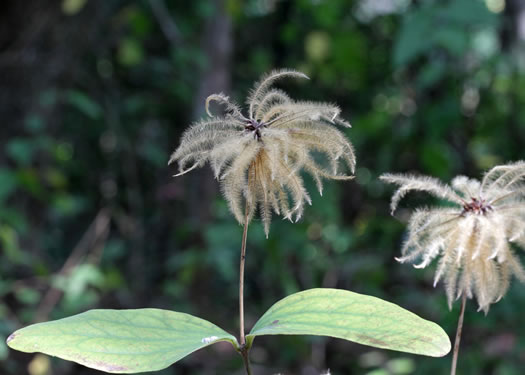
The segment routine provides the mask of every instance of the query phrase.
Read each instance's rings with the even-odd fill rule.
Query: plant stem
[[[240,351],[241,356],[242,356],[246,371],[247,375],[252,375],[252,373],[249,358],[249,348],[245,345],[243,345]]]
[[[246,247],[248,226],[248,222],[249,210],[248,204],[246,201],[244,224],[244,228],[242,238],[240,261],[239,286],[239,306],[240,328],[240,347],[239,351],[243,359],[247,375],[252,375],[250,364],[249,357],[249,348],[246,344],[245,334],[244,319],[244,274],[246,251]]]
[[[248,224],[248,204],[246,203],[245,215],[244,222],[244,228],[242,238],[242,242],[240,259],[239,294],[239,304],[240,326],[240,343],[241,347],[245,345],[246,341],[245,340],[244,317],[244,274],[246,251],[246,247]]]
[[[456,370],[460,343],[463,325],[464,315],[466,303],[466,295],[467,294],[463,293],[460,313],[455,340],[453,352],[453,357],[450,375],[456,375]]]

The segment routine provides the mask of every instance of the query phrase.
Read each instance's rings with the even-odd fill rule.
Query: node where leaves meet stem
[[[464,315],[467,297],[465,293],[463,293],[460,313],[455,340],[453,352],[453,356],[451,370],[450,375],[456,375],[456,370],[460,343],[463,325]]]
[[[247,374],[251,375],[251,371],[249,359],[249,349],[246,345],[244,322],[244,272],[246,252],[246,247],[248,226],[248,222],[249,210],[248,204],[246,201],[244,224],[241,249],[240,262],[239,285],[239,307],[240,329],[240,349],[239,351],[243,359]]]

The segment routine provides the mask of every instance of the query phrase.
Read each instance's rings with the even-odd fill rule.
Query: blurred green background
[[[267,241],[258,219],[250,228],[247,253],[246,304],[248,329],[274,302],[291,293],[314,287],[338,287],[387,299],[441,325],[453,339],[460,303],[449,313],[442,286],[431,288],[434,266],[420,271],[395,262],[411,208],[431,202],[416,194],[404,202],[394,218],[387,209],[392,189],[376,179],[382,172],[418,172],[449,180],[458,173],[476,177],[495,164],[525,158],[525,2],[518,0],[151,0],[134,1],[54,0],[25,1],[5,0],[0,3],[0,323],[0,373],[42,375],[94,374],[99,372],[68,362],[8,350],[4,343],[10,332],[33,322],[63,317],[92,308],[160,307],[190,313],[211,321],[237,334],[238,259],[242,227],[232,218],[208,167],[175,179],[176,168],[166,164],[186,126],[203,116],[205,96],[222,91],[241,102],[258,76],[274,68],[288,67],[307,73],[311,81],[279,83],[296,99],[337,102],[354,127],[346,132],[356,148],[358,160],[355,180],[348,182],[327,182],[323,198],[314,192],[312,181],[307,181],[314,202],[297,225],[275,218]],[[330,370],[332,374],[440,374],[449,372],[450,358],[428,358],[375,349],[335,339],[269,336],[256,339],[252,354],[256,373],[316,375]],[[458,373],[510,375],[525,372],[525,289],[514,281],[509,293],[484,316],[473,302],[468,303]],[[219,344],[190,355],[161,374],[240,374],[241,359],[228,344]]]

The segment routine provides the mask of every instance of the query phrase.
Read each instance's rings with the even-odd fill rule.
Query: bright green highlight
[[[210,322],[187,314],[157,309],[138,309],[136,310],[92,310],[70,317],[50,322],[35,324],[16,331],[7,340],[7,344],[13,349],[25,352],[39,352],[76,362],[88,367],[111,373],[134,373],[161,370],[197,350],[220,341],[230,341],[235,348],[239,347],[235,338]]]
[[[447,354],[451,348],[450,340],[445,332],[435,323],[425,320],[414,314],[392,303],[373,297],[338,289],[311,289],[288,296],[272,306],[255,325],[247,337],[250,344],[256,336],[265,335],[308,335],[329,336],[343,339],[370,346],[417,354],[439,357]]]

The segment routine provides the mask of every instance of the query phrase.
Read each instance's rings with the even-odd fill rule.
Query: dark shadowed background
[[[241,228],[231,216],[208,167],[174,179],[175,167],[166,164],[183,131],[191,122],[203,116],[205,96],[222,91],[241,102],[254,81],[263,73],[282,66],[299,70],[311,76],[309,81],[279,83],[296,99],[337,102],[354,128],[345,131],[358,152],[356,179],[349,182],[327,182],[321,199],[307,180],[314,202],[297,225],[274,217],[268,241],[258,220],[250,227],[247,258],[246,303],[248,329],[267,308],[287,294],[314,287],[342,288],[387,299],[441,325],[453,339],[460,303],[449,312],[442,286],[431,287],[435,265],[421,271],[396,261],[410,209],[431,202],[417,193],[403,202],[395,217],[390,216],[388,206],[392,189],[376,179],[383,172],[418,172],[449,180],[458,173],[476,177],[496,164],[525,158],[525,2],[518,0],[144,0],[140,1],[50,0],[29,1],[3,0],[0,5],[0,371],[1,375],[83,375],[99,373],[72,363],[8,350],[4,340],[13,331],[30,323],[67,316],[93,308],[160,307],[189,313],[205,318],[236,334],[238,329],[237,280]],[[252,354],[256,373],[317,375],[330,369],[332,374],[441,374],[449,371],[450,357],[435,359],[379,350],[335,339],[269,336],[256,339]],[[508,294],[484,316],[473,302],[468,303],[459,366],[459,374],[523,374],[525,363],[525,288],[514,281]],[[240,374],[241,359],[227,343],[199,351],[160,373],[164,374]]]

